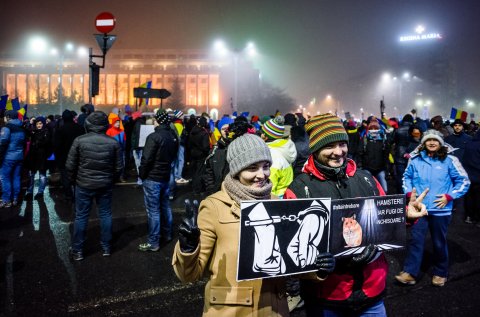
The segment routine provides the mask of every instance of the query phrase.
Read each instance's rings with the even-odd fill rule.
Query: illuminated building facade
[[[100,71],[100,93],[91,100],[94,105],[123,106],[127,104],[134,106],[136,102],[133,93],[134,88],[152,80],[152,88],[165,88],[171,92],[174,99],[185,105],[183,110],[194,109],[198,113],[205,111],[216,115],[231,112],[231,100],[234,88],[232,63],[212,60],[204,50],[127,50],[113,49],[107,54],[105,68]],[[20,101],[29,105],[58,103],[60,94],[64,104],[69,100],[79,104],[87,103],[89,99],[89,81],[88,56],[82,59],[52,58],[39,59],[2,55],[0,59],[0,85],[3,93],[19,97]],[[242,80],[248,79],[248,85],[259,84],[258,73],[250,62],[244,64],[241,69],[243,75]],[[149,99],[149,105],[157,108],[160,104],[160,99]],[[162,103],[166,106],[167,99]]]

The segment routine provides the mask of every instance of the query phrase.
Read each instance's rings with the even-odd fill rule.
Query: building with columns
[[[100,79],[99,94],[92,99],[92,103],[99,106],[124,106],[128,104],[134,107],[137,101],[134,97],[133,89],[149,81],[153,81],[151,88],[163,88],[169,90],[174,98],[184,104],[184,110],[194,109],[198,113],[207,112],[215,117],[236,110],[233,101],[235,90],[242,86],[248,87],[260,85],[259,73],[249,61],[243,59],[234,63],[232,58],[214,60],[205,50],[141,49],[112,49],[106,56],[105,68],[100,70]],[[88,56],[80,58],[67,56],[38,58],[15,55],[0,55],[0,86],[3,94],[8,94],[11,98],[19,97],[20,102],[31,105],[44,104],[56,104],[69,100],[81,104],[89,102],[89,79]],[[160,99],[149,99],[149,106],[156,109],[160,104]]]

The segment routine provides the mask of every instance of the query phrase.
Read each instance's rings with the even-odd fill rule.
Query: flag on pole
[[[4,95],[0,96],[0,110],[5,110],[6,108],[7,103],[8,99],[8,95]]]
[[[463,121],[463,122],[467,122],[466,121],[468,117],[468,113],[466,111],[462,111],[458,109],[452,107],[451,110],[450,119],[455,120],[455,119],[459,119]]]
[[[22,119],[26,116],[27,112],[28,105],[26,104],[25,103],[24,107],[17,111],[19,119],[22,121],[24,120]]]
[[[149,98],[139,98],[139,104],[140,106],[144,106],[149,104]],[[146,88],[150,89],[152,86],[152,81],[149,81],[139,86],[141,88]]]
[[[11,99],[12,106],[12,110],[17,111],[19,111],[21,107],[20,104],[18,97]]]

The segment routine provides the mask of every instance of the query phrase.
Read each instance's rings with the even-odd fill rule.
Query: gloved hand
[[[323,278],[324,278],[329,274],[333,272],[335,268],[336,261],[332,254],[328,252],[323,252],[325,253],[319,253],[316,258],[315,264],[315,268],[318,269],[316,273],[318,277]]]
[[[364,265],[370,262],[376,255],[378,251],[378,250],[377,246],[373,244],[369,244],[369,245],[365,247],[363,251],[359,254],[351,258],[349,265],[352,267],[359,267]]]
[[[199,243],[200,231],[197,225],[197,219],[199,204],[197,200],[193,200],[193,204],[189,199],[185,199],[185,209],[186,217],[182,219],[182,223],[179,226],[179,238],[180,248],[182,252],[187,253],[191,253],[195,251]]]

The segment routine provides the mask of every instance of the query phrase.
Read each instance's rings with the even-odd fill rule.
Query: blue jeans
[[[39,184],[38,193],[41,194],[43,193],[47,184],[46,171],[47,170],[43,171],[38,171],[39,175]],[[29,179],[29,185],[27,189],[27,193],[33,193],[34,189],[34,186],[36,171],[31,171],[30,169],[29,174],[30,181]]]
[[[141,163],[141,159],[143,151],[143,149],[138,149],[140,150],[133,150],[132,152],[136,168],[137,174],[138,176],[139,174],[139,168]],[[138,185],[142,185],[142,181],[139,176],[138,178],[137,176],[137,183]]]
[[[109,187],[95,190],[83,188],[77,185],[75,188],[75,204],[76,214],[74,224],[74,231],[72,241],[72,249],[76,252],[82,252],[88,224],[89,215],[92,205],[93,200],[95,199],[100,220],[101,234],[100,243],[103,250],[110,250],[110,243],[112,236],[112,213],[111,209],[112,199],[112,187]]]
[[[448,257],[447,232],[452,216],[428,216],[420,218],[417,223],[412,226],[411,231],[411,238],[408,245],[408,253],[404,263],[404,271],[407,272],[416,277],[419,273],[424,251],[425,237],[428,229],[430,231],[433,247],[433,265],[432,274],[442,277],[448,277],[448,265],[449,261]]]
[[[154,247],[159,247],[160,231],[160,216],[164,222],[162,228],[162,233],[166,239],[171,238],[172,234],[172,225],[173,219],[169,199],[169,181],[162,182],[158,182],[147,179],[143,181],[144,201],[148,219],[148,243]]]
[[[337,310],[325,308],[322,308],[322,305],[319,303],[312,305],[306,304],[306,316],[308,317],[312,316],[319,317],[387,317],[386,311],[383,300],[380,300],[374,304],[366,309],[360,312],[356,312],[341,310]]]
[[[12,202],[12,187],[13,189],[13,200],[17,200],[20,193],[21,187],[21,172],[23,161],[21,160],[12,160],[4,159],[2,166],[2,200],[5,202]]]
[[[182,174],[184,165],[184,147],[183,145],[179,145],[176,161],[175,159],[174,164],[174,169],[173,167],[174,172],[174,176],[175,180],[182,178]]]

